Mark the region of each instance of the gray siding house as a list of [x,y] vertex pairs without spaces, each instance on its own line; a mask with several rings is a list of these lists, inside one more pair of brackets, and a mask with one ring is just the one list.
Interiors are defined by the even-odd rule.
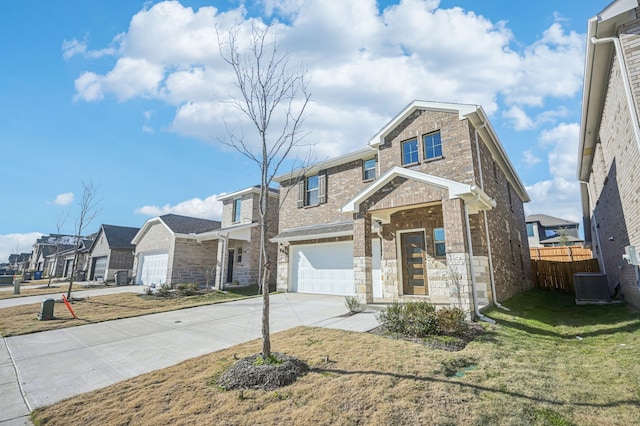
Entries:
[[89,264],[88,279],[93,280],[97,280],[110,282],[115,280],[115,273],[118,271],[127,271],[127,276],[131,277],[132,275],[135,245],[131,242],[140,228],[118,226],[102,224],[94,240],[89,252],[90,259]]

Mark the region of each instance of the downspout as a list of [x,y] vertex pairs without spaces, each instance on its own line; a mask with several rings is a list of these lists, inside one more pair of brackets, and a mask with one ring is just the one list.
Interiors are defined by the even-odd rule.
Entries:
[[[487,244],[490,279],[492,293],[492,297],[494,305],[504,310],[510,311],[509,309],[500,304],[497,300],[497,294],[495,284],[495,280],[492,257],[492,253],[488,223],[486,210],[483,210],[483,214],[485,231],[485,235]],[[475,136],[476,152],[479,171],[480,183],[480,187],[484,192],[484,183],[478,135],[480,129],[485,127],[487,123],[481,123],[483,124],[475,129]]]
[[474,313],[476,317],[488,323],[495,324],[495,320],[492,319],[485,316],[479,312],[477,297],[477,288],[475,276],[475,271],[473,257],[472,239],[471,236],[469,216],[467,204],[468,203],[464,202],[464,212],[469,254],[469,262],[470,272],[472,284],[472,292],[474,309]]
[[613,42],[618,60],[621,72],[624,87],[632,122],[638,148],[640,149],[640,127],[636,106],[633,100],[633,95],[627,73],[627,70],[620,41],[618,37],[607,37],[599,39],[595,37],[591,37],[590,42],[595,45],[609,42]]

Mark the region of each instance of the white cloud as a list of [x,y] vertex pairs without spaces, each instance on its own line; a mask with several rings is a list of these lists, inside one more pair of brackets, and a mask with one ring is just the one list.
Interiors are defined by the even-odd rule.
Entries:
[[52,202],[53,204],[65,206],[71,204],[74,200],[74,195],[71,191],[66,193],[62,193],[56,196],[56,197]]
[[220,220],[222,213],[222,202],[218,201],[218,197],[224,194],[212,195],[204,199],[195,198],[178,203],[174,205],[166,204],[163,206],[150,205],[141,207],[135,209],[135,213],[153,217],[171,213],[187,216],[203,218],[209,219]]
[[8,262],[9,254],[26,253],[31,253],[33,245],[37,239],[43,236],[43,234],[38,232],[22,233],[17,233],[0,235],[0,263]]
[[579,222],[581,217],[580,190],[576,175],[578,148],[579,125],[575,123],[562,123],[552,129],[543,131],[540,137],[541,147],[551,147],[548,154],[549,170],[552,178],[537,182],[526,188],[530,195],[532,202],[525,207],[528,214],[534,214],[541,213]]
[[64,40],[62,45],[63,55],[63,59],[69,59],[76,55],[81,55],[86,53],[87,49],[86,41],[80,42],[75,39],[70,40]]
[[522,108],[514,105],[509,109],[503,113],[503,117],[512,122],[514,129],[519,131],[524,130],[530,129],[534,127],[534,123],[531,119],[525,112]]
[[525,150],[523,153],[523,157],[524,161],[527,166],[527,167],[531,167],[541,162],[542,160],[534,154],[532,150]]
[[[550,99],[562,99],[575,95],[581,88],[584,54],[584,35],[565,31],[560,17],[531,45],[516,49],[516,41],[506,22],[496,22],[457,7],[443,10],[437,0],[403,0],[380,11],[375,0],[352,2],[330,2],[323,0],[269,0],[262,3],[268,16],[272,16],[282,52],[290,52],[291,65],[303,63],[308,71],[309,86],[314,104],[309,107],[308,129],[313,129],[312,139],[328,153],[341,154],[361,147],[389,119],[413,99],[480,104],[490,116],[500,109],[505,109],[504,118],[517,130],[524,130],[555,121],[563,111],[534,113],[529,108],[542,106]],[[117,59],[112,69],[102,74],[86,71],[76,79],[76,100],[98,101],[111,94],[121,101],[138,98],[155,99],[176,106],[173,122],[155,126],[212,143],[226,135],[225,122],[240,129],[244,118],[226,104],[234,87],[229,67],[220,57],[215,27],[224,35],[231,24],[240,24],[239,43],[246,44],[252,20],[243,5],[222,13],[214,7],[190,8],[172,0],[154,4],[133,16],[127,32],[114,38],[112,45],[119,47]],[[69,51],[87,49],[77,42],[68,44]],[[143,132],[152,128],[146,122]],[[245,136],[254,133],[248,127]],[[433,34],[448,34],[442,38]]]

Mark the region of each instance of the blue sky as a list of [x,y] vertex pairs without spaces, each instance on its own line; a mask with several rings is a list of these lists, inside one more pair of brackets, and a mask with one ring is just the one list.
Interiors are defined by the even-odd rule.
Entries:
[[360,149],[392,117],[413,99],[482,104],[531,197],[526,213],[544,213],[580,221],[579,191],[575,176],[586,28],[587,20],[605,8],[608,2],[591,0],[535,1],[462,0],[330,1],[321,0],[205,1],[68,0],[61,2],[40,0],[25,2],[0,1],[0,50],[3,58],[0,70],[0,127],[3,210],[0,222],[0,262],[16,251],[29,251],[38,233],[55,233],[58,215],[69,213],[63,232],[72,232],[83,180],[96,183],[103,213],[90,226],[95,232],[101,223],[140,227],[148,218],[169,212],[218,219],[221,211],[216,197],[260,182],[255,165],[218,142],[225,136],[223,121],[241,120],[223,101],[233,92],[229,72],[219,58],[214,26],[249,25],[251,18],[276,22],[280,44],[307,68],[312,101],[305,127],[320,159]]

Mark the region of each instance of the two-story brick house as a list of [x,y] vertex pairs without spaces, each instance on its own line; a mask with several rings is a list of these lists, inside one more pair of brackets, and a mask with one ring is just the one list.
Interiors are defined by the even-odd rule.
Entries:
[[[216,230],[199,234],[197,240],[203,242],[217,240],[218,245],[215,282],[222,287],[228,284],[249,285],[255,285],[261,282],[263,258],[260,247],[259,207],[261,190],[258,185],[218,197],[223,204],[221,228]],[[275,264],[277,245],[268,241],[272,237],[277,234],[279,191],[274,189],[269,189],[268,194],[267,247],[270,257]],[[275,284],[276,276],[274,267],[274,272],[270,277],[270,285]]]
[[577,176],[581,186],[585,241],[587,245],[591,245],[594,257],[599,259],[601,271],[606,275],[610,293],[619,285],[624,300],[640,308],[640,200],[638,187],[640,179],[640,89],[638,82],[640,75],[640,5],[638,0],[618,0],[612,2],[603,10],[588,21],[581,123],[579,142]]
[[472,105],[415,101],[410,104],[369,141],[367,148],[296,171],[274,178],[281,186],[279,234],[271,240],[278,243],[278,289],[285,291],[354,295],[366,303],[418,297],[442,306],[460,306],[471,314],[494,301],[501,301],[531,286],[531,273],[523,205],[529,198],[482,108]]

